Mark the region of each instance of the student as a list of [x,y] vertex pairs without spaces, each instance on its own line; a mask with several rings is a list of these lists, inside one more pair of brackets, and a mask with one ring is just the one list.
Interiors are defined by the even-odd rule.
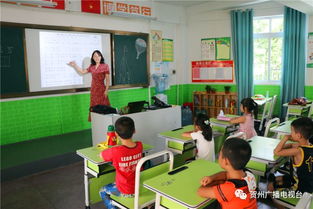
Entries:
[[121,117],[116,121],[115,126],[116,131],[117,135],[121,140],[122,145],[113,147],[105,150],[100,153],[101,158],[105,161],[111,161],[116,170],[116,175],[115,182],[107,185],[100,189],[99,193],[104,202],[107,209],[116,208],[112,204],[109,196],[112,194],[117,196],[130,197],[134,197],[135,177],[135,171],[137,163],[142,157],[143,147],[141,142],[134,142],[132,139],[135,129],[134,121],[128,117]]
[[195,117],[194,124],[194,132],[186,132],[182,135],[186,137],[190,137],[194,140],[196,140],[196,144],[197,150],[196,159],[203,159],[211,161],[215,161],[215,157],[214,140],[212,136],[212,129],[210,125],[208,116],[200,113]]
[[[268,190],[272,191],[279,188],[290,188],[298,191],[303,193],[305,192],[312,193],[313,191],[313,131],[313,122],[309,117],[304,117],[294,120],[291,124],[291,134],[284,137],[277,146],[274,151],[274,154],[278,156],[286,156],[291,157],[292,165],[296,170],[296,176],[293,175],[294,172],[289,172],[292,174],[277,177],[275,178],[272,174],[269,180]],[[296,142],[296,143],[287,144],[285,143],[289,140]],[[298,185],[293,183],[298,182]]]
[[234,124],[238,124],[239,122],[239,132],[243,132],[247,135],[246,136],[247,139],[252,138],[252,137],[257,135],[257,134],[254,128],[254,119],[252,113],[254,113],[255,118],[257,118],[258,112],[258,107],[257,103],[255,103],[253,99],[249,98],[246,98],[241,101],[240,110],[244,113],[243,116],[235,118],[230,120],[230,123]]
[[256,199],[251,196],[251,192],[255,192],[256,187],[256,183],[254,175],[249,171],[243,170],[250,159],[251,155],[251,148],[248,142],[242,139],[238,138],[232,138],[227,140],[226,140],[220,152],[218,162],[221,167],[226,170],[210,176],[203,177],[200,182],[201,186],[198,190],[198,195],[205,198],[214,198],[219,202],[223,209],[229,209],[242,208],[257,209],[257,203]]

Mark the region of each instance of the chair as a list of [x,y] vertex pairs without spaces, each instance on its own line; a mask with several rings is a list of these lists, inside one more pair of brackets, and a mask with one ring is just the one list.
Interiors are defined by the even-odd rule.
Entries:
[[247,140],[246,139],[246,134],[243,132],[238,132],[238,133],[231,135],[226,138],[226,140],[232,138],[239,138]]
[[268,122],[271,118],[272,120],[272,117],[275,107],[277,99],[277,95],[274,95],[272,99],[271,106],[270,107],[269,114],[267,120]]
[[313,118],[313,102],[312,102],[309,110],[308,117]]
[[309,209],[311,207],[312,209],[313,205],[313,198],[312,194],[310,194],[306,192],[305,192],[298,203],[297,204],[295,208],[296,209]]
[[278,118],[275,118],[271,119],[267,122],[265,126],[266,126],[264,134],[264,137],[269,137],[269,132],[271,127],[272,129],[274,126],[278,126],[280,122],[280,119]]
[[295,197],[287,198],[277,198],[279,199],[273,198],[273,200],[275,203],[291,209],[308,209],[312,208],[313,205],[312,200],[312,194],[305,192],[300,199]]
[[259,118],[260,115],[261,117],[261,119],[258,119],[254,120],[260,122],[259,128],[259,132],[260,130],[261,132],[263,127],[264,121],[268,120],[272,104],[273,99],[268,99],[270,100],[266,101],[266,103],[265,103],[263,111],[261,115],[259,113],[258,118]]
[[[162,152],[155,153],[147,156],[140,159],[136,166],[135,185],[135,191],[134,198],[130,198],[120,197],[113,195],[111,195],[112,202],[116,207],[124,209],[140,209],[149,206],[155,202],[155,193],[143,187],[143,182],[149,179],[159,175],[165,172],[167,172],[173,169],[174,160],[174,156],[172,152],[168,151],[160,151]],[[149,160],[157,158],[165,155],[169,155],[169,162],[162,163],[158,165],[148,169],[141,171],[142,165]]]

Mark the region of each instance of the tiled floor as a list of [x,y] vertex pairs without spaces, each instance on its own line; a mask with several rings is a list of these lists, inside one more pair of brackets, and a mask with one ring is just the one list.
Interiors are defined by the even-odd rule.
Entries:
[[[83,162],[79,162],[71,165],[30,176],[24,177],[16,180],[4,182],[1,183],[1,209],[84,209],[84,195],[83,172]],[[265,201],[259,204],[259,209],[271,209],[271,203]],[[91,206],[91,209],[97,209],[104,208],[104,206],[101,202]]]

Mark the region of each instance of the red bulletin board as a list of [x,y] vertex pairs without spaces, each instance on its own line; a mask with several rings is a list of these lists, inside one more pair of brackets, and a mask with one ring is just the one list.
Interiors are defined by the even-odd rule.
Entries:
[[233,65],[234,65],[233,60],[228,60],[224,61],[192,61],[192,82],[233,82],[234,78]]

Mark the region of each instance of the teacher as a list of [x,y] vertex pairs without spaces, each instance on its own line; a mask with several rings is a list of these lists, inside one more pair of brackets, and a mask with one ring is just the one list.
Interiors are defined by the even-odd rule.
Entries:
[[[108,97],[108,91],[110,83],[109,70],[109,66],[104,61],[103,55],[102,54],[99,50],[95,50],[92,54],[91,58],[91,62],[90,66],[86,69],[83,69],[77,65],[74,60],[68,63],[68,64],[82,74],[91,73],[92,75],[91,89],[90,100],[90,107],[97,105],[110,105],[110,103]],[[90,112],[89,110],[88,122],[89,121],[91,121]],[[104,81],[105,79],[105,83],[104,85]]]

